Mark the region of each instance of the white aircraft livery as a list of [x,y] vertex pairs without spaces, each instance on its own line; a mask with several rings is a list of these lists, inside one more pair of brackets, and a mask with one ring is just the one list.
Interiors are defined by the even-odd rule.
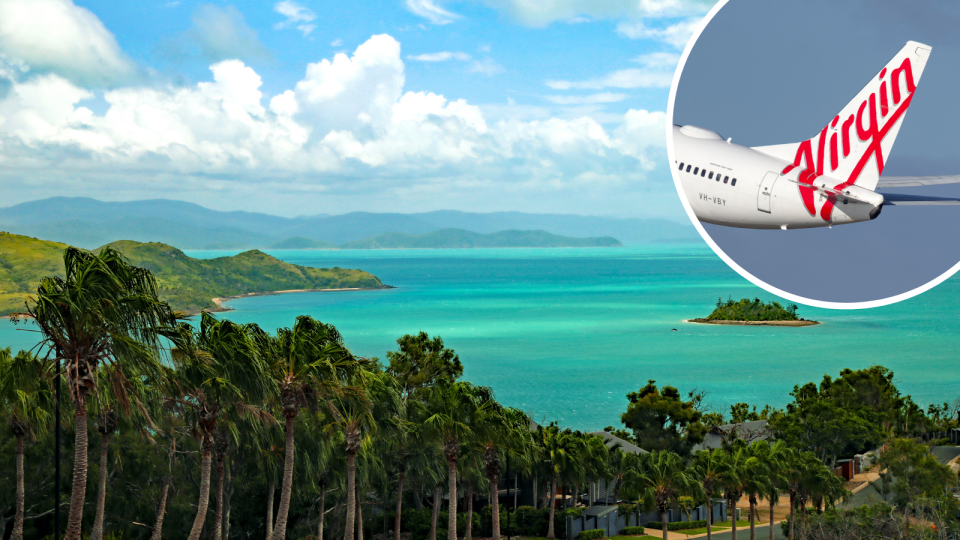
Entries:
[[710,130],[690,125],[673,127],[674,166],[685,194],[699,221],[720,225],[745,228],[774,229],[812,228],[872,220],[878,217],[884,205],[960,204],[958,199],[878,193],[875,189],[955,183],[960,183],[960,176],[918,177],[882,177],[885,156],[889,155],[932,49],[926,45],[911,41],[906,44],[866,87],[813,137],[803,142],[752,148],[738,145]]

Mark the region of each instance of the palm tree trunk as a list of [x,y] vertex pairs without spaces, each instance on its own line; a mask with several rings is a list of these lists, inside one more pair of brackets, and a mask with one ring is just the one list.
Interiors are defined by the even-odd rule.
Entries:
[[707,514],[707,540],[712,540],[713,506],[713,501],[711,497],[708,497],[706,502]]
[[[75,451],[70,508],[68,516],[65,540],[80,540],[81,534],[83,509],[88,465],[87,460],[88,447],[87,416],[85,403],[76,404],[75,420]],[[189,540],[197,540],[195,537]]]
[[267,505],[266,528],[266,540],[271,540],[273,531],[274,500],[275,490],[275,481],[271,479],[268,484]]
[[661,513],[662,537],[663,540],[668,540],[668,527],[666,510],[664,508]]
[[364,540],[363,522],[362,515],[362,500],[359,494],[359,487],[357,487],[358,492],[356,495],[356,509],[357,507],[356,515],[357,521],[356,528],[357,536],[356,540]]
[[213,526],[213,540],[222,540],[222,526],[224,511],[224,480],[225,474],[224,457],[222,453],[217,451],[216,459],[217,481],[216,507],[215,518]]
[[11,540],[23,540],[24,508],[25,504],[24,471],[23,459],[24,459],[24,435],[17,435],[16,440],[16,509],[13,532],[12,531]]
[[440,485],[435,485],[433,493],[433,503],[431,515],[431,525],[429,533],[429,540],[436,540],[437,523],[440,505]]
[[468,482],[466,496],[466,524],[464,540],[472,540],[472,531],[473,509],[473,487],[472,482]]
[[273,533],[273,540],[282,540],[286,538],[286,528],[292,488],[292,480],[294,461],[294,425],[295,415],[292,414],[286,417],[285,436],[285,447],[284,472],[282,481],[280,502],[276,524]]
[[794,511],[795,495],[791,490],[790,499],[790,514],[789,521],[790,519],[789,530],[789,540],[794,540],[794,534],[795,530],[794,523]]
[[202,448],[201,471],[200,493],[197,514],[190,533],[188,540],[199,540],[203,527],[209,503],[210,491],[210,473],[212,457],[212,451],[213,443],[212,438],[209,434],[205,434]]
[[773,530],[774,522],[774,512],[775,502],[771,497],[769,507],[769,540],[774,540],[774,528]]
[[156,521],[150,540],[161,540],[162,536],[162,530],[170,484],[170,479],[169,476],[164,478],[164,484],[161,491],[160,502],[158,508]]
[[[394,528],[394,540],[400,540],[401,518],[403,491],[405,472],[404,470],[400,470],[398,477],[398,487]],[[323,540],[319,536],[317,540]]]
[[230,524],[231,502],[233,491],[232,473],[231,468],[228,467],[226,471],[226,476],[224,494],[224,506],[223,519],[221,528],[222,532],[222,537],[224,540],[228,540],[230,536]]
[[731,535],[732,540],[737,540],[737,522],[736,501],[728,500],[728,509],[730,513],[731,517],[732,531]]
[[514,491],[513,493],[514,497],[513,506],[513,510],[516,511],[518,502],[519,486],[518,480],[518,476],[515,475],[513,481],[514,479]]
[[755,515],[756,501],[755,497],[751,496],[749,500],[750,504],[750,540],[756,540],[755,535]]
[[110,433],[103,433],[101,439],[100,462],[98,494],[94,525],[88,540],[102,540],[106,486],[108,458],[108,453]]
[[344,540],[354,540],[355,534],[355,505],[356,501],[355,480],[356,470],[355,459],[356,455],[355,452],[348,452],[347,459],[347,501]]
[[542,494],[539,490],[539,477],[534,475],[533,482],[533,495],[534,493],[533,501],[533,505],[534,509],[539,509],[540,505],[540,501]]
[[316,540],[323,540],[324,529],[325,507],[325,483],[322,483],[320,487],[321,487],[319,511],[318,530]]
[[498,489],[498,475],[494,474],[489,477],[490,487],[491,525],[491,530],[492,540],[500,540],[500,527]]
[[[554,471],[549,487],[548,497],[549,511],[549,516],[547,538],[550,539],[555,539],[554,523],[555,517],[555,506],[554,501],[557,483],[556,474]],[[497,537],[493,540],[499,540]]]
[[457,493],[456,470],[456,460],[448,460],[448,493],[449,497],[448,520],[448,531],[447,540],[457,540]]

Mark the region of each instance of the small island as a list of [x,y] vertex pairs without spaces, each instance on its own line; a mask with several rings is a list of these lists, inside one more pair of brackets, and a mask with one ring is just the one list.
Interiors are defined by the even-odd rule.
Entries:
[[707,318],[698,318],[687,321],[692,323],[730,325],[773,326],[787,326],[791,327],[812,326],[821,323],[798,317],[797,312],[798,306],[791,304],[786,307],[777,302],[764,303],[758,298],[751,300],[745,298],[735,302],[731,298],[724,302],[719,297],[715,309]]

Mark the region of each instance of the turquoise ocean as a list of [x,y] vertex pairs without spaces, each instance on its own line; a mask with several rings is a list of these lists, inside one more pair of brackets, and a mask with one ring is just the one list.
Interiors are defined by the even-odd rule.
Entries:
[[[400,335],[422,331],[439,336],[460,355],[468,381],[492,387],[501,402],[524,409],[538,421],[559,421],[562,425],[591,431],[618,424],[629,392],[641,388],[649,379],[687,391],[706,390],[708,404],[725,411],[732,402],[784,406],[794,385],[837,375],[841,368],[861,368],[879,364],[894,370],[899,388],[924,406],[960,398],[960,280],[952,278],[927,293],[895,305],[865,310],[827,310],[801,306],[800,315],[825,324],[804,328],[711,326],[683,323],[683,319],[708,315],[719,297],[778,299],[740,277],[703,245],[652,245],[617,248],[569,249],[363,250],[269,250],[270,254],[290,263],[319,267],[361,268],[398,288],[386,290],[282,294],[229,301],[232,311],[218,315],[240,322],[254,322],[269,330],[291,325],[297,315],[306,314],[337,326],[354,354],[384,359]],[[0,346],[27,347],[36,342],[35,335],[0,319]],[[227,251],[188,251],[189,256],[207,258],[236,254]],[[824,287],[843,287],[842,279],[823,275]]]

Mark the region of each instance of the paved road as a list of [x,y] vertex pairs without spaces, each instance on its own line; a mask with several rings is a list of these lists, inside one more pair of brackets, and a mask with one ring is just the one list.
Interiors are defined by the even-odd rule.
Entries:
[[[769,531],[768,527],[756,527],[756,540],[769,540]],[[711,537],[715,540],[732,540],[732,531],[714,533]],[[749,535],[750,532],[749,527],[742,529],[738,529],[737,534],[737,540],[749,540],[750,536]],[[776,523],[774,531],[774,538],[777,540],[785,540],[786,536],[782,535],[779,523]]]

